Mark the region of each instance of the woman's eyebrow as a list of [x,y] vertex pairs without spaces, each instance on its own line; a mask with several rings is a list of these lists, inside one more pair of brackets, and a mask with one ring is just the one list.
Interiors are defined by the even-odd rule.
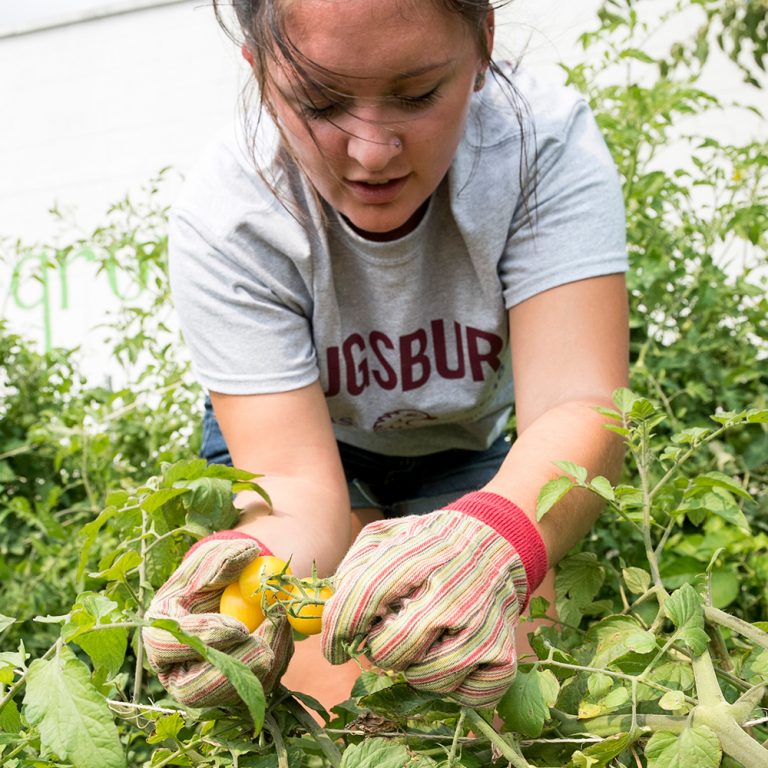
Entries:
[[445,67],[453,63],[453,59],[450,58],[443,61],[430,63],[409,71],[398,73],[395,77],[395,79],[404,79],[415,78],[431,72]]

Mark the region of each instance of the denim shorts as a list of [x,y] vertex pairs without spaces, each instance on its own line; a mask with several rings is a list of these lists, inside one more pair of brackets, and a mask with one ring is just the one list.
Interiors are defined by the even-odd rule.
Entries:
[[[440,508],[464,494],[481,488],[493,478],[507,454],[509,447],[509,439],[502,435],[488,449],[481,451],[454,449],[417,457],[386,456],[339,442],[338,447],[348,486],[352,509],[373,508],[381,510],[385,517],[398,517],[411,514],[424,514]],[[205,400],[201,456],[211,463],[231,465],[232,461],[209,399]]]

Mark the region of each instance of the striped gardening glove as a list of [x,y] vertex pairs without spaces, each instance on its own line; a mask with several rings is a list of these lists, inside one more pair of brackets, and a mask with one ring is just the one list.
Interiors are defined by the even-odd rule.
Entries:
[[[251,633],[239,620],[218,613],[221,594],[225,587],[236,580],[243,568],[261,554],[270,554],[256,539],[236,531],[224,531],[204,538],[191,548],[177,569],[155,595],[146,614],[147,619],[175,619],[183,631],[197,636],[208,645],[226,652],[249,667],[259,679],[267,692],[277,683],[285,669],[293,650],[292,632],[284,616],[276,621],[265,620]],[[162,629],[145,627],[142,633],[149,663],[168,692],[181,704],[194,707],[205,707],[236,703],[240,700],[233,686],[219,670],[200,658],[194,650]]]
[[373,522],[364,528],[335,573],[335,593],[324,608],[321,640],[324,654],[331,663],[338,664],[349,658],[349,649],[361,649],[378,667],[403,672],[408,682],[419,689],[448,694],[463,705],[477,707],[494,705],[511,683],[516,672],[515,629],[519,614],[547,571],[546,549],[534,525],[516,505],[493,493],[473,491],[448,507],[426,515]]

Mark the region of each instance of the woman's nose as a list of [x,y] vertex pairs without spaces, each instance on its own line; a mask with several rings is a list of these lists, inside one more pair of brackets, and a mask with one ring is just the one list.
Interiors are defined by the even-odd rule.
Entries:
[[370,172],[379,172],[385,170],[391,160],[402,152],[402,141],[391,127],[368,119],[356,119],[348,134],[347,147],[347,155],[357,162],[361,167]]

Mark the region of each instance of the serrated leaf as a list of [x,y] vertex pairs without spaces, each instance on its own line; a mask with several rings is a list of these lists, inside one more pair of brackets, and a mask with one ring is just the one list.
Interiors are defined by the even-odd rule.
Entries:
[[174,739],[185,725],[184,720],[180,713],[177,712],[172,714],[160,717],[155,723],[154,733],[147,738],[147,742],[151,744],[161,743],[167,739]]
[[390,676],[367,670],[361,673],[353,685],[351,695],[354,698],[358,698],[372,694],[383,689],[391,687],[395,683]]
[[166,485],[172,486],[175,482],[193,480],[201,477],[206,470],[208,466],[205,459],[190,459],[178,461],[171,465],[164,467],[163,476],[163,480]]
[[605,569],[598,561],[595,553],[579,553],[562,560],[557,571],[555,584],[556,588],[556,605],[558,614],[566,624],[578,625],[583,615],[584,611],[588,610],[604,581],[605,577]]
[[768,409],[750,409],[747,413],[746,419],[750,423],[764,424],[768,423]]
[[537,520],[540,521],[551,508],[565,496],[570,491],[574,484],[572,480],[565,476],[561,476],[546,483],[542,488],[538,496],[536,510]]
[[554,464],[565,473],[574,477],[578,483],[585,484],[588,476],[586,468],[569,461],[555,461]]
[[656,650],[656,639],[653,633],[643,628],[632,616],[611,616],[601,621],[589,629],[587,636],[587,640],[595,643],[595,654],[589,666],[605,668],[613,662],[630,653],[645,654]]
[[231,528],[239,517],[239,511],[234,507],[232,497],[232,485],[229,480],[221,478],[202,477],[186,483],[186,488],[192,493],[184,498],[183,503],[187,511],[185,524],[202,526],[210,530],[219,530]]
[[698,656],[705,651],[708,645],[708,637],[704,629],[704,617],[702,599],[690,584],[685,584],[675,592],[664,602],[664,612],[676,627],[676,634],[679,640],[689,647],[694,656]]
[[116,581],[125,582],[129,572],[138,567],[141,562],[141,557],[138,552],[130,550],[123,553],[113,562],[111,566],[101,571],[91,575],[95,578],[100,578],[109,581]]
[[651,582],[651,577],[649,573],[643,569],[636,567],[627,567],[622,570],[622,577],[627,587],[631,593],[639,595],[645,594],[649,590]]
[[76,637],[73,641],[87,653],[91,660],[96,671],[105,673],[108,679],[118,674],[124,662],[127,649],[128,637],[128,629],[119,628],[96,629]]
[[404,745],[379,737],[373,737],[356,744],[351,745],[343,752],[340,768],[401,768],[412,765],[410,753]]
[[740,482],[729,476],[723,473],[714,471],[697,476],[692,483],[696,486],[705,487],[719,487],[727,490],[730,492],[747,500],[752,500],[751,494],[743,488]]
[[661,731],[652,735],[645,748],[645,756],[648,762],[648,768],[708,768],[719,768],[722,757],[722,752],[717,735],[705,725],[685,728],[680,734]]
[[185,494],[190,493],[190,489],[186,488],[165,488],[153,492],[147,497],[141,501],[140,505],[143,510],[149,514],[152,514],[160,509],[169,502],[174,499]]
[[519,671],[510,687],[505,693],[497,707],[497,712],[504,722],[506,729],[533,738],[539,737],[543,731],[544,726],[550,717],[550,708],[555,705],[559,692],[559,682],[551,671],[535,669],[529,672]]
[[20,732],[22,728],[22,724],[20,714],[17,706],[14,700],[9,700],[0,710],[0,735],[5,734],[16,734]]
[[77,768],[126,768],[126,760],[118,735],[118,731],[105,700],[92,684],[88,667],[76,657],[65,644],[59,651],[57,656],[49,660],[37,659],[30,666],[24,699],[24,711],[29,723],[39,728],[42,752],[70,761]]
[[456,714],[460,711],[459,705],[433,693],[418,690],[403,682],[399,682],[363,697],[360,701],[360,705],[370,709],[376,713],[391,719],[404,718],[425,711],[435,714],[439,712],[447,714]]

